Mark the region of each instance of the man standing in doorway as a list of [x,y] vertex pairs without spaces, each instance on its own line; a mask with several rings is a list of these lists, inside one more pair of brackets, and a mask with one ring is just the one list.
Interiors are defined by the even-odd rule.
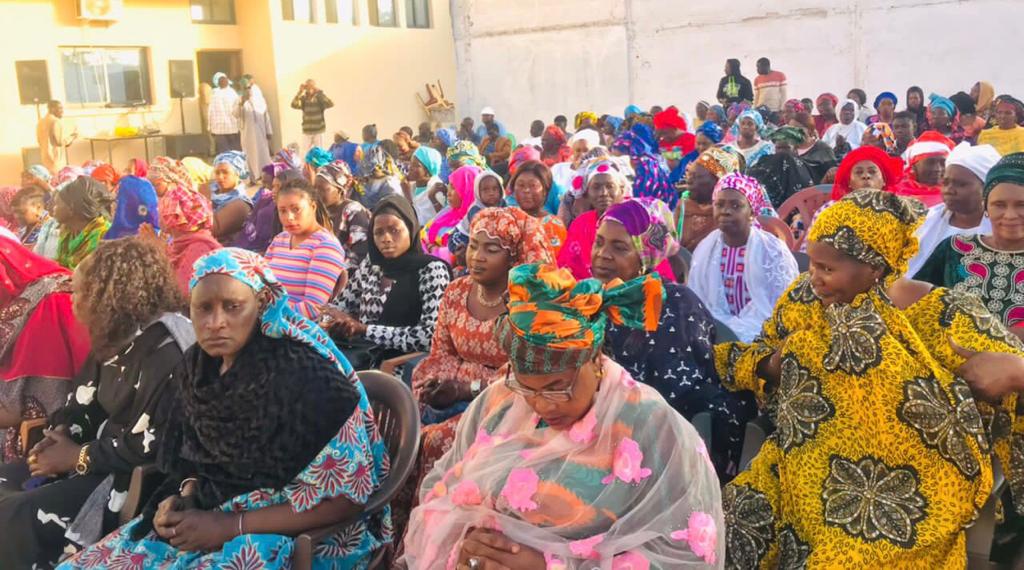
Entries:
[[302,148],[303,156],[314,146],[319,147],[323,146],[323,135],[326,130],[325,110],[335,105],[316,85],[313,79],[308,79],[301,86],[291,104],[292,109],[302,109],[302,121],[303,141]]
[[63,114],[63,107],[60,101],[52,100],[48,102],[48,113],[39,122],[37,126],[37,140],[40,150],[41,162],[51,173],[55,174],[67,164],[67,147],[78,137],[77,128],[65,138],[62,118]]
[[758,75],[754,81],[755,96],[754,101],[754,107],[767,106],[772,112],[781,112],[787,97],[787,79],[784,73],[771,69],[770,59],[762,57],[757,62]]
[[215,153],[219,154],[231,150],[241,151],[240,121],[241,109],[241,100],[238,94],[231,85],[231,82],[224,73],[219,72],[214,75],[213,80],[214,87],[208,110],[208,122],[210,131],[214,139]]

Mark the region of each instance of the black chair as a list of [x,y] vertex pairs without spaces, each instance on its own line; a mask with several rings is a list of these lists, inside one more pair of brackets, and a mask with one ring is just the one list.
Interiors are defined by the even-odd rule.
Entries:
[[[332,525],[301,534],[296,538],[292,563],[295,570],[308,570],[312,568],[313,553],[316,546],[336,533],[342,530],[363,514],[377,512],[388,506],[404,485],[412,471],[418,454],[420,439],[420,414],[410,388],[394,376],[375,370],[357,372],[371,403],[379,431],[387,447],[391,462],[389,475],[369,500],[360,514],[350,520],[340,521]],[[381,563],[386,549],[380,549],[369,567],[374,569]]]
[[792,252],[792,254],[796,261],[798,266],[799,271],[802,273],[808,271],[810,262],[809,257],[806,253],[798,251]]
[[738,342],[739,338],[731,328],[717,319],[715,319],[715,343]]
[[747,423],[741,452],[740,465],[740,470],[746,470],[755,456],[759,453],[761,447],[768,437],[774,430],[771,420],[767,416],[762,414]]
[[990,561],[990,557],[996,525],[996,511],[999,500],[1008,487],[998,459],[993,455],[992,469],[993,473],[993,484],[992,491],[984,506],[978,513],[975,521],[966,531],[966,546],[968,558],[967,570],[987,570],[1001,568],[998,564]]
[[712,422],[712,417],[710,412],[700,412],[694,416],[690,422],[700,436],[708,449],[712,449],[712,439],[713,435]]

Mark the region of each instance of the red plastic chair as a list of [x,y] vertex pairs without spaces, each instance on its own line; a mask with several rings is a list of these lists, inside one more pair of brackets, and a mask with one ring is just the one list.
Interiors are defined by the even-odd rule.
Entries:
[[[788,220],[796,212],[804,223],[805,229],[808,230],[814,215],[820,207],[831,199],[831,185],[820,185],[805,189],[795,194],[785,201],[777,210],[780,220]],[[793,240],[791,247],[792,252],[802,250],[803,243],[806,238],[807,231],[805,231],[801,237]]]
[[785,242],[790,251],[794,251],[795,239],[790,228],[782,219],[773,217],[763,216],[758,216],[758,220],[764,230],[778,237]]

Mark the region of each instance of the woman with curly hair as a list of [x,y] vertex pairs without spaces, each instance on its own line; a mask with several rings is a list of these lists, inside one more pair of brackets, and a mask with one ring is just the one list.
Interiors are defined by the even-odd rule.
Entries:
[[10,463],[0,467],[0,560],[14,569],[53,565],[64,552],[92,543],[117,526],[118,514],[126,498],[132,471],[138,465],[153,462],[164,435],[171,373],[181,363],[185,349],[196,340],[189,321],[175,312],[182,308],[182,299],[172,270],[160,244],[136,238],[102,242],[92,255],[79,265],[73,279],[73,307],[76,318],[88,329],[93,349],[72,385],[67,402],[50,416],[44,439],[30,450],[27,462]]

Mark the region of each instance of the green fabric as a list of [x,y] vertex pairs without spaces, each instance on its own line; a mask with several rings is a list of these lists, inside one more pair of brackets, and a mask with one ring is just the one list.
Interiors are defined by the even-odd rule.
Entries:
[[985,180],[984,193],[984,198],[986,205],[989,196],[994,187],[1003,182],[1008,182],[1019,185],[1024,186],[1024,153],[1014,153],[1005,156],[990,170]]

